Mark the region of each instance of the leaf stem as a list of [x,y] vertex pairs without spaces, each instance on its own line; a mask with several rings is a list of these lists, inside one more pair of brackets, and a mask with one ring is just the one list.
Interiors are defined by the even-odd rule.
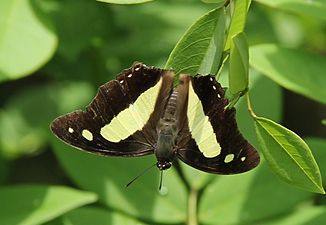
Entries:
[[198,203],[197,205],[198,194],[198,190],[194,189],[196,188],[191,188],[189,195],[188,202],[188,225],[198,225],[197,211]]
[[254,119],[258,117],[257,116],[253,110],[251,105],[250,96],[249,98],[249,93],[248,92],[246,93],[247,107],[250,114]]

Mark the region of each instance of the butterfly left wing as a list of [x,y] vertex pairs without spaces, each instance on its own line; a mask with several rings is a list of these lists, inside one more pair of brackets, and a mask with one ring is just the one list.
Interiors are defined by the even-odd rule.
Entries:
[[245,172],[257,166],[259,162],[259,155],[252,145],[247,142],[240,133],[237,127],[234,108],[226,109],[225,108],[229,101],[224,97],[224,92],[219,83],[215,80],[214,76],[200,76],[190,77],[186,75],[180,75],[180,84],[178,88],[179,97],[179,102],[177,110],[179,119],[186,118],[180,124],[180,131],[178,136],[176,149],[178,157],[187,164],[200,170],[207,172],[221,174],[233,174]]
[[155,143],[157,138],[156,129],[156,125],[162,113],[168,97],[171,92],[173,87],[173,72],[152,67],[148,67],[140,63],[138,63],[120,73],[115,80],[110,81],[100,87],[96,96],[85,111],[76,111],[59,117],[52,122],[51,129],[56,136],[68,144],[75,147],[88,152],[98,154],[116,156],[140,156],[153,153]]

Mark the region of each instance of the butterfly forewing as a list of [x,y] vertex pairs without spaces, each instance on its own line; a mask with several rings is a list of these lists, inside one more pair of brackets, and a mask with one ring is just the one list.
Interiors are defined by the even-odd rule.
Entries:
[[75,147],[94,153],[106,155],[139,156],[152,153],[157,139],[156,125],[163,112],[167,99],[173,88],[173,72],[144,66],[143,64],[135,64],[135,65],[119,74],[116,79],[105,84],[100,87],[96,96],[86,110],[73,112],[57,118],[52,122],[51,127],[54,134],[65,142]]
[[259,156],[255,149],[246,141],[240,133],[237,126],[235,116],[235,109],[224,109],[228,102],[224,95],[224,91],[220,85],[213,76],[194,76],[196,77],[181,76],[181,80],[179,88],[180,98],[187,98],[187,111],[183,110],[183,114],[187,117],[187,121],[181,129],[177,142],[178,156],[184,162],[198,169],[208,172],[222,174],[233,174],[247,171],[258,165],[259,161]]

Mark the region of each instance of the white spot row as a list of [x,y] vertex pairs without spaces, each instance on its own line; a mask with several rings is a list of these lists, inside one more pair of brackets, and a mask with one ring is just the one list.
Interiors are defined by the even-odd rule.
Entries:
[[[229,154],[225,156],[224,161],[225,163],[229,163],[234,160],[235,155],[233,154]],[[246,157],[241,157],[240,159],[242,162],[245,161]]]
[[[86,139],[90,141],[94,140],[93,139],[93,135],[89,130],[85,129],[83,129],[82,132],[82,136]],[[68,131],[69,133],[73,133],[74,131],[74,129],[70,127],[69,126]]]

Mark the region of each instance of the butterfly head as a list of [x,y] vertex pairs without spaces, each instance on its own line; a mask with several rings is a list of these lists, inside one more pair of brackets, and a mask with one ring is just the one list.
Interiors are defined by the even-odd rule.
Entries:
[[157,164],[156,164],[159,169],[160,170],[164,170],[168,169],[172,166],[172,162],[170,160],[164,159],[160,159],[162,160],[158,160]]

